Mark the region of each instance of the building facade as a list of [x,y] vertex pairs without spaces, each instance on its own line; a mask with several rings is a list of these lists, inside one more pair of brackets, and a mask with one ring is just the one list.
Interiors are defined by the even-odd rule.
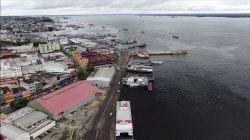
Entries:
[[50,53],[55,51],[59,51],[60,49],[60,44],[56,42],[50,42],[52,43],[43,44],[39,44],[38,49],[41,54],[46,53]]
[[0,64],[1,62],[0,73],[0,78],[3,79],[11,78],[16,77],[20,77],[22,76],[22,72],[20,62],[21,64],[20,59],[21,58],[11,58],[7,59],[1,59]]
[[85,80],[96,86],[101,87],[109,87],[110,84],[112,80],[115,73],[115,69],[113,68],[106,67],[102,67],[98,69],[89,75],[89,77]]

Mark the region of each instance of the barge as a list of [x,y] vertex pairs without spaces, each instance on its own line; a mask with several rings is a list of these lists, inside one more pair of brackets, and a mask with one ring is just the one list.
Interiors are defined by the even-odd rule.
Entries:
[[145,86],[147,86],[149,81],[148,77],[144,76],[146,77],[142,76],[130,76],[122,79],[122,84],[125,85],[132,87]]
[[130,101],[117,101],[116,112],[116,123],[115,127],[116,133],[116,137],[126,136],[131,137],[133,137],[133,125],[131,111]]

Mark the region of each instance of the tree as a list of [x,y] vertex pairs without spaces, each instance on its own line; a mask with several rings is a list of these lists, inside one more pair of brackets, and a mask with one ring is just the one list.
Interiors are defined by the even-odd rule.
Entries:
[[78,79],[82,80],[86,80],[87,76],[86,71],[83,69],[79,69],[79,72],[78,70],[77,75]]
[[29,102],[28,99],[24,98],[23,99],[19,99],[12,102],[10,105],[13,111],[15,111],[24,107],[27,106],[28,102]]
[[92,73],[95,69],[94,66],[90,66],[92,65],[88,66],[87,65],[86,71],[88,75]]

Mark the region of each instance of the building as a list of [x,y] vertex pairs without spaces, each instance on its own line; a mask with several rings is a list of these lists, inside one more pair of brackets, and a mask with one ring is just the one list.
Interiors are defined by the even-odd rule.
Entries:
[[35,111],[34,109],[27,106],[27,107],[22,108],[16,111],[11,113],[4,117],[1,121],[1,126],[11,123],[15,120],[26,115],[27,114],[31,113],[31,112]]
[[83,68],[87,67],[88,63],[88,59],[87,58],[83,58],[81,54],[82,53],[77,53],[76,51],[73,56],[74,56],[74,60],[76,61],[79,66],[79,67]]
[[60,44],[56,42],[52,42],[52,43],[43,44],[39,44],[38,49],[41,54],[46,53],[50,53],[55,51],[59,51],[60,49]]
[[101,67],[101,68],[97,70],[90,74],[86,80],[87,81],[94,85],[98,86],[99,87],[109,87],[110,84],[112,80],[115,73],[115,69],[113,68],[105,67]]
[[20,77],[22,76],[22,72],[20,62],[21,64],[20,59],[19,57],[16,58],[11,58],[5,59],[1,59],[0,64],[1,62],[0,73],[0,79],[16,78]]
[[17,99],[28,98],[31,96],[31,93],[26,89],[22,87],[16,87],[18,88],[13,88],[11,89],[14,95],[14,97],[17,101]]
[[48,62],[43,62],[43,66],[45,71],[48,73],[71,73],[69,72],[72,70],[68,69],[68,66],[62,63]]
[[82,58],[84,58],[88,59],[88,65],[96,66],[101,65],[109,64],[113,63],[114,59],[114,55],[113,54],[101,53],[92,52],[90,53],[84,53],[80,54],[82,55]]
[[43,112],[47,114],[55,119],[57,119],[74,111],[86,104],[95,98],[95,94],[99,92],[99,91],[96,87],[85,81],[79,81],[72,84],[66,86],[49,94],[43,96],[29,103],[28,105],[33,108]]
[[6,124],[8,125],[5,125],[1,127],[0,126],[1,132],[0,130],[1,136],[3,139],[4,140],[30,140],[30,137],[28,132],[25,132],[25,131],[10,124]]
[[34,93],[42,93],[42,84],[39,80],[27,79],[23,79],[21,80],[20,81],[20,86],[25,88],[28,89],[29,92]]
[[48,115],[45,114],[41,112],[38,111],[34,111],[30,113],[13,121],[14,126],[15,126],[29,133],[31,139],[35,138],[48,130],[55,126],[55,121],[48,119]]
[[41,112],[35,110],[29,107],[25,107],[11,113],[3,118],[1,121],[1,135],[5,137],[7,139],[26,140],[33,139],[55,126],[55,121],[49,119],[47,115]]
[[15,99],[14,95],[12,91],[9,87],[5,86],[4,87],[0,87],[0,91],[1,95],[0,96],[3,96],[1,98],[3,99],[1,103],[1,104],[10,103],[14,101]]

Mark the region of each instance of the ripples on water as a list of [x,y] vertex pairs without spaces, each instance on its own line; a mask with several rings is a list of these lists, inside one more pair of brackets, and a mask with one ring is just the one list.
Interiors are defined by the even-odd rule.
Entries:
[[[84,23],[92,23],[100,26],[104,25],[112,30],[118,37],[123,38],[134,37],[148,44],[147,50],[166,50],[187,49],[191,53],[186,56],[167,56],[155,57],[151,58],[164,61],[162,65],[155,66],[155,79],[153,93],[149,94],[144,90],[123,88],[120,99],[131,100],[135,139],[138,140],[236,140],[250,140],[250,39],[250,19],[226,18],[214,18],[180,17],[176,18],[151,16],[83,16],[81,17],[71,17],[71,21],[75,20]],[[178,35],[181,39],[173,39],[171,35]],[[124,28],[128,28],[128,31],[118,31]],[[141,34],[142,29],[145,33]]]

